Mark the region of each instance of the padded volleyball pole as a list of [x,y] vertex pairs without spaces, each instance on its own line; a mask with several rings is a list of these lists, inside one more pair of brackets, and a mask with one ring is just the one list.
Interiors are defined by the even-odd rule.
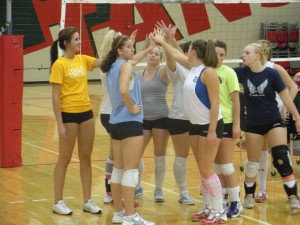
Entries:
[[22,166],[21,150],[22,128],[22,109],[23,87],[23,68],[24,64],[23,59],[23,36],[19,35],[2,35],[0,38],[0,112],[0,167],[3,168]]

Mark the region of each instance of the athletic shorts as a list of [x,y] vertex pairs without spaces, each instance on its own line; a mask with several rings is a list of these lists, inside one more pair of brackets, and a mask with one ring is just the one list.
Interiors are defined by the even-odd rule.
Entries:
[[170,135],[174,135],[183,134],[187,132],[189,132],[191,124],[189,120],[176,119],[168,118],[167,119],[167,128],[170,134]]
[[[196,124],[192,124],[189,133],[189,135],[197,135],[205,137],[207,137],[208,132],[209,124],[202,125]],[[223,123],[223,119],[220,119],[217,124],[216,131],[217,138],[222,138],[224,125]]]
[[232,129],[233,123],[226,123],[228,124],[224,124],[223,133],[223,138],[232,138]]
[[79,124],[93,118],[93,111],[91,110],[88,111],[79,113],[73,113],[61,112],[62,118],[63,123],[75,123]]
[[134,121],[129,121],[131,122],[121,122],[123,123],[110,124],[110,134],[112,139],[117,140],[122,140],[131,137],[139,136],[143,136],[143,130],[142,123]]
[[251,126],[251,124],[247,124],[246,127],[246,132],[251,133],[262,135],[263,135],[267,134],[270,130],[277,127],[281,127],[285,128],[286,127],[286,123],[280,118],[275,121],[271,123],[259,126]]
[[154,120],[143,120],[143,129],[146,130],[152,130],[153,128],[162,129],[167,129],[167,117],[163,117],[165,118],[162,118]]
[[107,133],[110,133],[110,126],[109,122],[110,118],[110,114],[100,114],[100,119],[102,126],[106,129]]

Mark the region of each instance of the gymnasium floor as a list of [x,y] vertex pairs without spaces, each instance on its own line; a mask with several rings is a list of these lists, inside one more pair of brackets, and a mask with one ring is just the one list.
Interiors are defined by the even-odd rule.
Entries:
[[[104,171],[108,150],[109,138],[99,120],[99,110],[103,95],[101,82],[90,82],[89,88],[95,117],[96,135],[92,157],[93,173],[93,183],[92,190],[93,198],[101,207],[103,212],[100,216],[82,212],[82,193],[79,175],[79,165],[77,153],[75,148],[72,160],[68,168],[64,191],[65,200],[74,213],[70,216],[62,216],[51,213],[51,207],[53,200],[53,172],[58,152],[58,139],[55,120],[52,108],[51,93],[51,86],[47,84],[31,84],[24,85],[23,100],[22,154],[23,166],[14,168],[0,168],[0,225],[94,225],[111,224],[113,209],[112,205],[103,203],[103,197],[105,192],[104,183]],[[187,182],[189,191],[197,203],[193,206],[187,206],[177,203],[178,191],[172,171],[174,156],[171,140],[170,139],[167,151],[167,172],[163,188],[166,200],[162,203],[153,202],[154,180],[152,142],[147,148],[144,156],[145,162],[145,171],[142,185],[144,189],[144,195],[136,199],[140,205],[137,210],[143,218],[154,222],[158,225],[181,225],[202,224],[190,221],[190,217],[198,211],[202,204],[202,198],[199,194],[199,173],[193,156],[190,152],[188,163],[188,178]],[[254,210],[244,210],[239,218],[229,219],[227,224],[237,225],[272,224],[278,224],[300,225],[300,211],[292,215],[289,210],[286,198],[279,175],[272,177],[269,172],[267,185],[268,189],[268,199],[266,203],[255,204]],[[240,179],[241,189],[241,196],[245,195],[242,187],[244,174],[238,167],[245,164],[246,156],[245,151],[241,150],[242,162],[240,158],[240,150],[237,146],[235,154],[234,161],[237,173]],[[296,177],[299,183],[300,166],[294,162],[299,156],[293,156],[293,160]],[[168,89],[168,100],[170,103],[172,96],[172,88]]]

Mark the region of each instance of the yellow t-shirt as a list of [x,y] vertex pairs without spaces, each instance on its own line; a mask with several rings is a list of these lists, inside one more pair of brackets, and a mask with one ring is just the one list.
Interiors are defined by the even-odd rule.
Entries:
[[73,59],[69,59],[64,57],[59,57],[52,66],[51,71],[50,79],[50,83],[54,83],[61,84],[60,102],[61,106],[61,111],[64,112],[74,113],[85,112],[91,109],[91,105],[89,96],[88,92],[87,75],[87,71],[93,71],[93,66],[92,66],[96,59],[92,57],[84,55],[76,55]]
[[231,93],[235,92],[235,91],[239,92],[240,90],[238,79],[236,74],[234,70],[231,68],[225,65],[221,65],[220,67],[216,68],[216,71],[218,75],[220,82],[220,103],[224,124],[231,123],[233,122],[233,105],[231,97]]

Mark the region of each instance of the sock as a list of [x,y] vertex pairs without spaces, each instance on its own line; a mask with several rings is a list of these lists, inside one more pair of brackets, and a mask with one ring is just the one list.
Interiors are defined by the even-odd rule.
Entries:
[[187,162],[187,158],[186,158],[175,156],[174,162],[173,165],[173,171],[176,182],[178,187],[180,191],[181,192],[186,191],[186,183],[187,171],[186,166]]
[[202,186],[201,190],[204,204],[204,208],[212,209],[211,208],[211,197],[207,189],[204,178],[201,175],[201,184],[202,182],[201,186]]
[[211,197],[211,203],[212,209],[217,211],[218,212],[223,212],[222,197],[222,189],[220,181],[216,173],[215,173],[208,177],[209,178],[204,179],[207,189]]
[[228,197],[227,188],[222,188],[222,199],[223,207],[226,207],[228,203]]
[[112,172],[114,164],[114,160],[109,157],[108,157],[106,162],[105,171],[105,183],[106,193],[109,195],[111,195],[111,191],[110,182]]
[[143,176],[144,170],[144,162],[143,158],[141,158],[139,163],[138,172],[139,170],[138,182],[136,188],[137,189],[141,188],[142,174]]
[[261,153],[260,158],[258,174],[260,185],[260,190],[266,190],[266,182],[268,170],[268,160],[269,152],[263,150]]
[[155,185],[156,189],[162,189],[162,187],[166,172],[166,165],[165,156],[155,156]]
[[244,182],[245,194],[246,195],[250,194],[254,195],[256,187],[256,182],[252,183],[248,183]]
[[[287,186],[284,182],[284,188],[286,193],[288,197],[293,196],[298,196],[297,188],[297,184],[294,179],[294,186],[291,187]],[[286,182],[290,184],[292,183]]]
[[237,186],[232,188],[227,188],[227,190],[230,201],[235,201],[240,202],[240,188],[241,187]]

